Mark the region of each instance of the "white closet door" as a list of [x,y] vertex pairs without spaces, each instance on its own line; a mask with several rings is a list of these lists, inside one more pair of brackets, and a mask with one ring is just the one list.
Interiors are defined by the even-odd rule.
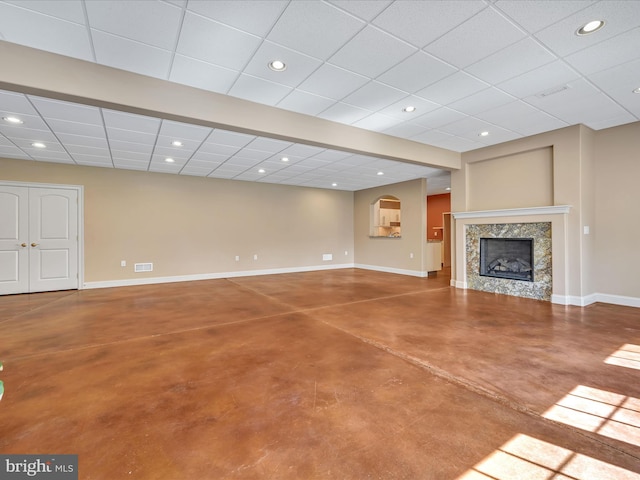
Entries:
[[37,188],[29,188],[29,195],[29,292],[35,292],[73,289],[78,288],[78,195],[76,190]]
[[29,291],[29,243],[28,188],[20,187],[0,186],[0,294],[24,293]]

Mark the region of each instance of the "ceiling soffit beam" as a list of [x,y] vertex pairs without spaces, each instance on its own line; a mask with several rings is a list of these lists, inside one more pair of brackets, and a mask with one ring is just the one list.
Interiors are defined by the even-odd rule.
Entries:
[[461,164],[460,153],[392,136],[236,98],[130,72],[7,42],[0,40],[0,57],[2,64],[0,71],[0,89],[127,112],[299,143],[450,170],[459,169]]

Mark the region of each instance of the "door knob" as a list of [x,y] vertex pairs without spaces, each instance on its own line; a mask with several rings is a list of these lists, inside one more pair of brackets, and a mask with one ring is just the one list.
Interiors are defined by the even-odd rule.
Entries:
[[39,244],[36,243],[31,243],[31,247],[35,247]]
[[27,247],[27,244],[26,243],[22,243],[20,246],[24,248],[25,247]]

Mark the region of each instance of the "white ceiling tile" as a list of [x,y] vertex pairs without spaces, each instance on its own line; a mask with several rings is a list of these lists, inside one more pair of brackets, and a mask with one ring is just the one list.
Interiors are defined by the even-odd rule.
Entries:
[[169,72],[172,55],[171,51],[162,49],[100,31],[92,30],[93,43],[98,63],[112,67],[167,80]]
[[176,54],[171,67],[171,72],[169,76],[170,81],[218,93],[227,93],[240,73],[239,72],[199,60]]
[[99,124],[94,124],[79,122],[48,118],[47,123],[50,128],[56,135],[65,134],[77,135],[89,137],[96,137],[105,138],[105,130],[103,125]]
[[0,145],[0,156],[5,158],[18,159],[30,159],[30,157],[17,147],[11,146]]
[[392,2],[391,0],[329,0],[330,3],[366,21],[370,21],[374,18]]
[[72,158],[76,164],[83,165],[101,167],[113,168],[113,164],[110,157],[106,156],[99,156],[84,154],[78,154],[72,153]]
[[283,11],[288,2],[281,0],[190,0],[186,6],[189,10],[216,21],[249,33],[262,36],[267,34]]
[[182,166],[174,164],[162,163],[153,163],[149,165],[148,171],[152,172],[178,174],[182,168]]
[[514,97],[494,88],[488,88],[456,102],[449,104],[449,107],[468,115],[474,115],[484,111],[489,110],[514,101]]
[[342,98],[368,82],[368,78],[330,64],[324,64],[297,87],[301,90],[336,100],[342,99]]
[[371,81],[343,99],[342,102],[369,110],[374,111],[384,108],[408,96],[407,92],[396,89],[375,81]]
[[103,109],[102,111],[104,122],[107,127],[115,128],[123,130],[128,130],[156,135],[158,133],[161,123],[161,119],[146,116]]
[[212,128],[167,120],[163,120],[160,129],[159,135],[166,137],[170,137],[177,140],[190,140],[196,142],[201,142],[205,140],[212,131]]
[[239,147],[243,147],[252,141],[256,137],[253,135],[228,131],[219,129],[215,129],[206,140],[205,145],[216,144]]
[[523,98],[531,95],[535,95],[553,88],[558,87],[578,79],[579,75],[562,61],[559,60],[546,65],[499,84],[499,88],[519,98]]
[[186,165],[190,167],[204,168],[208,168],[209,171],[223,163],[227,158],[222,156],[217,161],[209,160],[199,160],[194,158],[190,159]]
[[99,108],[81,105],[73,103],[55,100],[46,99],[41,97],[29,96],[30,100],[39,113],[45,118],[62,119],[67,121],[80,122],[96,125],[102,125],[102,119]]
[[592,4],[596,0],[574,0],[548,1],[497,0],[494,5],[527,30],[534,33],[543,28],[551,24],[555,23]]
[[[285,47],[270,42],[264,41],[243,71],[244,73],[265,79],[275,83],[286,85],[290,87],[296,87],[320,66],[323,62]],[[274,60],[281,60],[286,64],[287,68],[283,71],[275,71],[269,68],[269,63]]]
[[150,166],[165,166],[168,168],[181,168],[187,163],[188,159],[184,158],[174,157],[169,157],[175,161],[171,162],[166,162],[167,156],[158,154],[157,155],[155,151],[151,157]]
[[262,137],[258,137],[249,143],[247,146],[248,149],[258,150],[268,152],[275,153],[280,152],[293,144],[290,142]]
[[114,163],[119,162],[135,162],[141,164],[145,163],[145,169],[148,164],[150,160],[150,153],[137,152],[117,150],[111,147],[111,153]]
[[639,27],[580,51],[567,57],[566,61],[583,74],[590,74],[604,70],[636,59],[638,55],[638,45],[640,45],[640,27]]
[[374,113],[363,119],[353,123],[355,127],[361,128],[369,130],[381,132],[399,123],[399,119],[378,113]]
[[21,140],[21,145],[26,145],[30,146],[32,142],[58,143],[57,138],[49,131],[24,128],[0,124],[0,133],[13,141]]
[[110,151],[106,148],[100,148],[80,145],[64,144],[66,149],[75,159],[75,155],[91,155],[109,159],[111,161]]
[[[402,121],[410,121],[419,116],[428,112],[436,110],[441,107],[440,105],[413,95],[409,95],[394,103],[378,111],[378,113],[394,117]],[[404,111],[404,107],[412,106],[416,109],[411,112]]]
[[37,115],[14,114],[16,113],[9,110],[3,110],[4,105],[0,105],[0,117],[2,118],[10,116],[14,116],[20,119],[24,123],[20,124],[15,124],[5,121],[0,121],[0,125],[14,128],[15,129],[25,128],[35,130],[50,131],[49,123],[36,114]]
[[470,65],[512,44],[526,36],[522,31],[492,9],[487,8],[464,23],[427,46],[424,50],[439,58],[460,68]]
[[481,131],[490,131],[494,126],[489,123],[479,119],[471,117],[465,117],[465,118],[443,126],[438,129],[441,131],[454,135],[464,137],[471,135],[474,138],[479,135]]
[[85,21],[84,11],[82,7],[82,3],[75,0],[63,0],[55,2],[48,0],[5,0],[5,3],[11,4],[22,8],[30,10],[60,19],[84,25]]
[[403,123],[392,127],[384,131],[386,134],[399,137],[408,139],[417,135],[421,133],[425,132],[426,128],[417,124],[409,122],[405,122]]
[[464,0],[460,1],[414,1],[394,2],[372,22],[377,26],[418,47],[423,47],[435,40],[480,11],[487,5],[483,2],[478,0]]
[[325,149],[320,147],[313,146],[301,144],[293,144],[284,150],[280,152],[283,155],[291,156],[296,157],[301,157],[303,158],[318,155],[325,151]]
[[[173,149],[178,151],[193,152],[201,146],[203,140],[197,139],[188,139],[183,137],[179,137],[166,135],[158,135],[156,142],[156,147],[163,147]],[[182,142],[182,146],[178,146],[172,145],[172,142],[177,140]]]
[[[640,18],[640,2],[623,0],[608,0],[598,2],[538,32],[534,35],[557,55],[567,55],[594,45],[638,26],[638,18]],[[593,19],[602,19],[606,21],[605,27],[590,35],[580,36],[575,34],[576,30]]]
[[[361,29],[365,26],[364,22],[328,4],[321,2],[291,2],[268,35],[267,39],[321,60],[326,60]],[[327,25],[331,26],[330,34],[327,34]]]
[[93,60],[93,56],[89,36],[85,26],[63,20],[5,3],[0,3],[0,31],[3,40],[84,60]]
[[346,69],[368,77],[374,78],[402,61],[417,51],[415,48],[372,26],[367,26],[335,54],[330,59],[331,63]]
[[353,123],[369,115],[373,112],[357,107],[341,103],[336,103],[318,115],[318,117],[337,122],[347,124]]
[[272,156],[272,152],[268,152],[259,150],[255,150],[250,148],[243,148],[232,157],[229,160],[230,163],[235,164],[250,164],[255,161],[262,161]]
[[38,116],[37,112],[29,101],[25,95],[11,92],[0,91],[0,111],[4,113],[8,113],[20,115],[33,115]]
[[224,145],[213,143],[207,141],[199,148],[195,154],[195,156],[204,155],[217,155],[221,156],[228,157],[234,154],[239,151],[241,147],[228,145]]
[[[259,37],[243,32],[192,13],[187,12],[184,18],[176,52],[183,55],[217,65],[239,71],[245,66],[262,41]],[[224,48],[232,44],[234,48]]]
[[293,88],[275,83],[259,78],[244,74],[242,74],[237,80],[229,92],[229,95],[259,103],[274,106],[286,96]]
[[377,80],[399,89],[413,93],[456,72],[456,68],[441,61],[424,52],[420,51],[407,58],[378,77]]
[[150,2],[146,0],[127,0],[126,2],[110,1],[88,1],[84,3],[91,28],[167,50],[172,50],[176,42],[182,16],[182,11],[179,7],[163,2]]
[[193,152],[187,150],[168,147],[160,147],[156,145],[153,151],[153,155],[161,156],[164,158],[172,158],[177,161],[182,160],[187,160],[192,157]]
[[308,115],[314,116],[323,111],[334,103],[334,100],[300,90],[297,89],[292,91],[283,99],[277,104],[278,107],[284,109]]
[[27,153],[35,160],[51,162],[60,163],[68,163],[70,164],[75,163],[71,157],[65,152],[50,151],[46,151],[38,150],[39,151],[25,149],[26,154]]
[[144,144],[151,148],[154,146],[157,136],[153,134],[107,127],[107,137],[110,142],[117,141],[134,142],[132,143]]
[[444,105],[456,100],[460,99],[487,88],[490,85],[461,71],[452,75],[441,80],[430,86],[415,93],[418,96],[439,104]]
[[568,126],[568,124],[537,109],[521,101],[516,101],[487,111],[479,113],[476,116],[481,119],[496,125],[507,127],[515,132],[524,135],[531,135]]
[[632,62],[597,73],[592,76],[592,81],[603,91],[612,98],[622,105],[638,119],[640,119],[640,94],[633,93],[633,90],[640,87],[640,59]]
[[115,155],[114,151],[131,152],[144,154],[151,155],[153,148],[153,144],[143,144],[137,143],[118,140],[111,140],[110,138],[109,143],[113,155]]
[[105,137],[94,137],[70,134],[62,133],[57,133],[56,135],[60,142],[65,145],[75,145],[91,147],[96,148],[108,149],[109,145]]
[[494,84],[501,82],[535,69],[546,64],[550,63],[557,58],[541,46],[531,38],[525,38],[506,48],[466,68],[465,71],[489,83]]

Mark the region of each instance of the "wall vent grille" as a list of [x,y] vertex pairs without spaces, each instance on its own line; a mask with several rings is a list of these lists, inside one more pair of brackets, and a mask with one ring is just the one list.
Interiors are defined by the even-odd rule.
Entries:
[[153,263],[138,263],[134,264],[134,272],[138,273],[143,272],[149,272],[153,271]]

